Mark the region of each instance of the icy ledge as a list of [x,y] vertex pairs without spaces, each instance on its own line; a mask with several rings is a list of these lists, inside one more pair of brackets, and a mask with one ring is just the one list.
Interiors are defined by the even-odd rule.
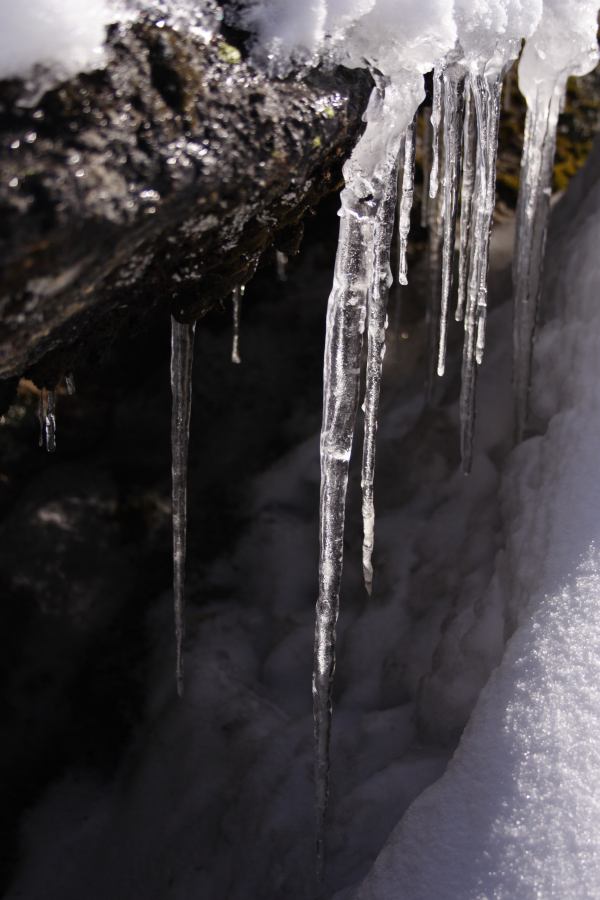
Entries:
[[600,312],[597,302],[600,286],[597,249],[600,238],[600,145],[597,141],[594,154],[556,214],[560,246],[547,273],[545,303],[558,312],[540,331],[533,394],[534,412],[550,421],[544,436],[527,441],[514,450],[503,480],[508,539],[484,602],[505,608],[517,626],[500,665],[483,691],[454,758],[443,778],[418,798],[397,827],[353,900],[528,900],[535,897],[594,897],[600,882],[600,620],[600,486],[598,482],[600,386]]

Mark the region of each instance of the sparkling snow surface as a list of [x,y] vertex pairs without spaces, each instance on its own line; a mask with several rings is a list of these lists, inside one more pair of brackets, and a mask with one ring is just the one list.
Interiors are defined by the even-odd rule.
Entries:
[[598,247],[600,239],[600,184],[596,178],[600,149],[597,143],[594,157],[558,211],[543,307],[552,314],[538,336],[533,410],[548,423],[542,435],[528,440],[514,451],[501,484],[508,544],[497,557],[495,573],[482,604],[502,606],[516,627],[501,664],[482,693],[457,751],[443,778],[418,798],[397,827],[356,896],[357,900],[531,900],[538,898],[597,898],[600,884],[600,552],[600,328]]

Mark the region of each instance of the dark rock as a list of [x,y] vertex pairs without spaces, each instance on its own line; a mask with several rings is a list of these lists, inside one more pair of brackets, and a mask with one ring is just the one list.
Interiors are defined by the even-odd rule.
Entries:
[[324,195],[341,184],[341,164],[357,139],[371,83],[365,72],[316,70],[301,78],[273,81],[246,61],[239,50],[216,35],[207,45],[196,35],[170,27],[148,15],[125,25],[112,26],[107,37],[107,67],[71,79],[45,92],[33,106],[17,102],[24,85],[17,82],[0,83],[0,380],[28,371],[37,383],[52,387],[61,374],[112,340],[116,332],[137,327],[154,309],[170,304],[175,315],[185,321],[199,317],[252,276],[263,253],[274,245],[288,251],[298,244],[302,215]]

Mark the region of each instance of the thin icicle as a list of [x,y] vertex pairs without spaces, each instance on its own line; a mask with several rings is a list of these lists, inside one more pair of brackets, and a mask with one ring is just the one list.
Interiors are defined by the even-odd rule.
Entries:
[[277,277],[280,282],[287,282],[287,268],[288,258],[286,254],[281,251],[276,251],[276,259]]
[[478,74],[471,81],[477,118],[477,164],[476,179],[472,205],[472,234],[466,307],[460,403],[461,431],[461,451],[464,472],[470,472],[472,460],[475,411],[476,369],[482,360],[485,343],[485,333],[487,310],[487,278],[489,259],[489,244],[495,198],[496,159],[502,82],[500,75],[488,78]]
[[331,722],[331,695],[335,661],[335,630],[338,616],[343,557],[343,540],[348,469],[358,402],[361,354],[366,315],[367,294],[373,268],[373,242],[375,205],[368,201],[356,202],[357,210],[344,206],[350,202],[343,196],[333,288],[328,302],[324,369],[323,420],[320,445],[321,467],[319,593],[316,609],[315,654],[313,690],[315,740],[315,778],[317,825],[317,877],[322,878],[324,863],[325,820],[329,791],[329,753]]
[[241,307],[241,302],[244,295],[245,285],[235,287],[232,295],[233,309],[233,332],[232,341],[231,362],[235,364],[240,364],[242,360],[240,354],[240,329]]
[[440,128],[442,117],[443,87],[443,79],[444,67],[435,67],[433,74],[433,91],[431,116],[432,138],[432,161],[430,178],[429,183],[429,197],[434,200],[437,196],[439,185],[439,144]]
[[477,136],[476,117],[469,76],[466,77],[464,90],[465,96],[464,131],[461,200],[458,296],[455,317],[456,321],[463,321],[466,302],[470,249],[472,205],[475,179],[475,169]]
[[443,124],[444,173],[442,277],[442,290],[440,308],[439,345],[437,368],[438,376],[444,376],[447,339],[448,313],[453,281],[457,209],[457,198],[460,173],[463,126],[464,96],[464,69],[457,67],[451,67],[444,70],[443,79],[444,83],[443,100],[444,107]]
[[73,373],[67,373],[65,376],[65,387],[68,395],[74,395],[76,392],[76,386],[75,379]]
[[176,648],[176,681],[178,694],[182,697],[184,672],[183,655],[183,643],[185,631],[185,597],[184,593],[187,534],[187,480],[189,433],[192,397],[192,374],[195,324],[183,324],[172,317],[171,338],[171,372],[172,409],[171,430],[172,467],[172,521],[173,543],[173,581]]
[[[325,827],[329,790],[329,752],[331,729],[333,676],[335,667],[335,639],[343,561],[344,525],[348,471],[358,404],[363,338],[366,323],[368,299],[376,278],[375,291],[381,295],[380,273],[389,279],[389,246],[393,229],[396,183],[395,175],[402,136],[412,118],[422,95],[422,79],[416,74],[405,73],[403,79],[374,88],[366,114],[367,128],[344,169],[346,185],[341,197],[340,228],[333,286],[328,302],[324,363],[323,416],[320,447],[321,465],[319,588],[316,610],[313,685],[313,702],[315,745],[315,790],[317,825],[317,879],[322,882],[325,858]],[[370,355],[374,364],[381,365],[381,353],[376,349],[385,325],[385,314],[379,332],[371,335]],[[379,223],[381,229],[387,229],[386,241],[379,240],[380,252],[376,263],[374,245]],[[384,224],[382,205],[386,196],[388,218]],[[375,318],[376,301],[370,307]],[[376,399],[373,388],[370,403]]]
[[428,223],[428,218],[429,212],[428,208],[430,175],[432,146],[431,119],[431,112],[429,108],[423,107],[422,154],[422,161],[423,181],[421,197],[421,210],[420,221],[421,227],[426,228]]
[[[391,175],[378,211],[374,229],[374,261],[372,285],[368,297],[367,320],[367,355],[364,409],[364,436],[361,486],[362,490],[363,543],[362,550],[363,572],[366,590],[371,595],[373,577],[372,556],[374,544],[374,529],[375,521],[374,498],[375,446],[387,323],[387,308],[389,291],[392,281],[390,265],[390,255],[398,181],[396,166]],[[409,165],[414,166],[414,121],[407,131],[407,139],[412,145],[407,154],[405,142],[405,164],[408,155],[410,159]],[[405,169],[403,183],[403,189],[407,173]]]
[[443,215],[444,198],[442,192],[438,192],[437,196],[429,201],[428,243],[427,252],[428,282],[428,291],[426,317],[428,346],[427,351],[426,401],[430,403],[433,399],[436,382],[436,377],[438,357],[442,271]]
[[513,380],[515,396],[515,427],[517,441],[523,438],[527,420],[529,391],[531,376],[534,334],[542,282],[543,266],[549,211],[557,126],[563,92],[559,89],[554,91],[538,92],[526,116],[524,148],[522,157],[513,268],[514,304],[513,335]]
[[406,131],[404,141],[402,187],[398,218],[399,248],[399,272],[398,279],[400,284],[404,285],[408,284],[407,273],[407,247],[410,228],[410,222],[414,193],[415,157],[415,142],[416,116]]
[[40,428],[39,447],[45,447],[47,452],[55,452],[56,448],[56,419],[55,402],[56,398],[55,391],[42,388],[39,400],[39,412],[38,410]]

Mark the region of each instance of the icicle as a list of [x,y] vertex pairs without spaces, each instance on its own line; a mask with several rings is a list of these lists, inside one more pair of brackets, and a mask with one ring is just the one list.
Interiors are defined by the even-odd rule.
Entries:
[[443,93],[444,112],[443,121],[444,171],[442,278],[442,289],[440,310],[439,347],[437,366],[437,376],[444,376],[447,338],[448,312],[453,279],[457,207],[457,195],[460,178],[464,99],[464,70],[452,66],[443,73],[444,88]]
[[[344,169],[345,187],[341,196],[340,229],[332,290],[328,301],[324,362],[323,413],[320,446],[321,469],[319,591],[316,607],[313,684],[313,704],[315,747],[315,790],[317,826],[317,879],[322,883],[325,858],[325,825],[329,791],[329,752],[331,729],[333,676],[335,667],[335,640],[343,561],[344,525],[348,473],[359,395],[363,336],[369,307],[368,395],[365,403],[367,427],[374,436],[385,327],[385,297],[390,277],[390,251],[397,187],[397,168],[402,136],[412,120],[423,94],[422,75],[404,71],[401,78],[383,81],[378,75],[365,115],[367,126]],[[372,447],[364,453],[374,462]]]
[[39,447],[45,447],[47,452],[55,452],[56,448],[56,425],[55,402],[55,391],[42,388],[39,399],[39,408],[38,412],[40,427]]
[[438,357],[442,271],[443,211],[444,200],[442,192],[438,192],[435,198],[430,199],[429,209],[427,261],[428,271],[428,292],[426,316],[428,349],[427,353],[426,400],[429,404],[432,400],[435,387]]
[[245,286],[237,286],[234,290],[232,295],[233,307],[233,334],[232,341],[231,362],[237,364],[241,364],[241,358],[239,350],[240,344],[240,330],[241,302],[245,290]]
[[423,181],[421,197],[421,212],[420,221],[421,227],[426,228],[428,223],[429,179],[431,163],[431,154],[432,150],[431,141],[432,136],[431,131],[431,112],[426,106],[423,110],[422,154],[422,161]]
[[173,580],[176,647],[176,683],[179,696],[183,695],[183,642],[185,630],[184,612],[185,606],[184,588],[187,533],[187,477],[189,434],[192,396],[192,372],[195,324],[182,324],[172,317],[171,342],[171,380],[172,402],[171,437],[172,461],[172,520],[173,542]]
[[416,117],[406,131],[404,142],[404,155],[401,198],[399,206],[398,222],[399,244],[399,272],[398,279],[400,284],[404,285],[408,284],[407,273],[407,246],[410,227],[410,221],[414,192],[415,156],[415,139]]
[[429,197],[434,200],[438,194],[439,180],[439,138],[442,113],[443,79],[444,67],[435,67],[433,74],[433,92],[431,118],[432,136],[432,161],[429,185]]
[[559,88],[553,92],[538,92],[534,103],[527,111],[523,154],[522,158],[513,267],[514,305],[513,334],[513,378],[515,397],[515,423],[517,441],[522,439],[526,425],[531,374],[534,333],[542,281],[544,254],[548,221],[557,125],[563,93]]
[[[361,485],[362,489],[363,541],[362,553],[364,581],[367,592],[371,595],[373,576],[372,560],[375,521],[374,498],[375,445],[387,322],[387,308],[389,289],[391,285],[390,255],[398,181],[396,166],[387,184],[384,196],[379,208],[374,229],[374,262],[372,286],[368,296],[367,321],[367,355],[364,412],[364,436]],[[409,159],[409,166],[414,166],[414,122],[408,127],[405,145],[405,163]],[[405,197],[406,169],[403,178],[403,202]],[[409,140],[412,146],[407,150]]]
[[478,74],[472,80],[471,84],[473,92],[478,124],[476,181],[472,205],[472,234],[467,295],[460,403],[461,429],[461,451],[464,472],[469,472],[471,468],[475,410],[476,367],[482,360],[485,343],[485,332],[487,309],[487,277],[489,258],[489,244],[495,198],[496,159],[502,82],[500,75],[489,79]]
[[321,471],[319,595],[316,608],[315,655],[313,686],[315,736],[315,776],[317,819],[317,875],[322,877],[324,861],[324,826],[328,800],[329,754],[331,719],[331,693],[335,662],[335,629],[338,615],[343,556],[343,539],[348,469],[358,402],[361,354],[366,315],[367,294],[373,268],[373,246],[375,203],[371,200],[354,200],[347,189],[343,192],[339,239],[332,290],[328,303],[324,365],[323,420],[320,445]]
[[286,254],[280,251],[276,251],[276,257],[277,277],[280,282],[287,282],[287,268],[288,258]]
[[455,317],[456,321],[463,321],[466,299],[470,250],[471,222],[472,204],[475,179],[475,167],[477,132],[476,125],[476,118],[469,76],[467,76],[465,83],[464,145],[463,154],[461,200],[458,296]]
[[76,392],[76,388],[75,379],[73,373],[67,373],[65,376],[65,387],[68,395],[74,395]]

